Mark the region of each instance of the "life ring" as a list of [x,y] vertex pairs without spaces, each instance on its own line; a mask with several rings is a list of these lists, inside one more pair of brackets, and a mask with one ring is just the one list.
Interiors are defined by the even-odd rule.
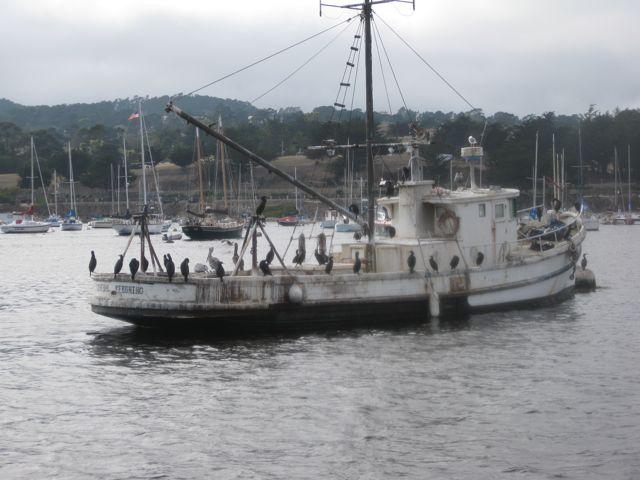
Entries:
[[459,217],[456,216],[454,212],[446,208],[443,213],[438,217],[438,226],[441,231],[446,235],[452,236],[457,234],[459,229],[460,221]]

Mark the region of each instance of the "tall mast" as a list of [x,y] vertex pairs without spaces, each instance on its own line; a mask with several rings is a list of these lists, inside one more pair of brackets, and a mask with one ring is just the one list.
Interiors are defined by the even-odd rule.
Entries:
[[117,208],[117,213],[119,216],[120,212],[120,177],[121,179],[120,172],[120,164],[118,163],[116,168],[117,184],[116,200]]
[[57,217],[58,213],[58,190],[57,173],[55,169],[53,171],[54,195],[54,204],[55,214]]
[[113,215],[114,211],[114,174],[113,163],[111,163],[110,166],[110,172],[111,192],[111,215]]
[[630,179],[630,175],[631,169],[630,162],[631,158],[630,153],[630,143],[628,146],[628,164],[627,168],[628,172],[628,209],[627,207],[629,214],[631,211],[631,190],[630,183],[631,185]]
[[144,142],[143,121],[143,117],[141,104],[141,100],[139,100],[139,121],[140,127],[141,157],[142,179],[143,203],[143,210],[147,205],[147,191],[146,178],[145,165]]
[[533,208],[537,207],[536,206],[537,198],[537,182],[538,160],[538,156],[539,132],[536,130],[535,149],[534,163],[533,188]]
[[583,193],[584,186],[583,169],[582,148],[581,129],[580,125],[578,130],[579,152],[579,168],[580,172],[579,175],[580,185],[579,194],[581,205],[582,209],[583,196],[584,192]]
[[30,177],[31,189],[31,206],[35,205],[34,204],[34,144],[33,137],[31,137],[30,140],[30,147],[31,173]]
[[[227,181],[225,163],[225,145],[221,143],[220,148],[220,157],[221,169],[223,184],[224,208],[227,213],[229,208],[228,204],[227,185]],[[223,129],[221,115],[219,115],[218,124],[218,129],[219,133],[223,133]]]
[[374,176],[373,153],[372,146],[374,133],[373,100],[372,59],[371,25],[372,11],[371,0],[365,0],[363,7],[363,17],[365,25],[365,65],[366,77],[365,81],[366,85],[366,141],[367,163],[367,198],[368,228],[369,226],[367,265],[369,271],[375,271],[375,258],[373,246],[374,245],[375,221]]
[[196,128],[196,144],[197,160],[197,164],[199,184],[199,205],[200,213],[205,214],[205,202],[203,182],[202,161],[201,142],[200,144],[199,130],[200,129]]
[[126,138],[123,132],[123,149],[124,171],[124,177],[125,195],[126,205],[126,209],[128,212],[130,207],[129,200],[128,177],[127,163],[126,142]]
[[68,140],[68,152],[69,166],[69,170],[70,178],[69,176],[70,190],[70,209],[75,211],[74,190],[74,183],[72,163],[71,152],[71,144]]

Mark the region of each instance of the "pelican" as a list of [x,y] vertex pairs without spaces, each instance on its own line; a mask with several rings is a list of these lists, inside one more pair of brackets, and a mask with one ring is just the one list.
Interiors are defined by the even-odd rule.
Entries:
[[239,259],[238,250],[238,246],[237,242],[234,242],[234,253],[232,259],[234,265],[237,264],[237,263]]
[[584,253],[581,262],[581,267],[583,271],[586,269],[587,265],[586,253]]
[[273,247],[271,247],[271,248],[267,254],[265,259],[267,263],[268,264],[270,265],[273,261],[275,254]]
[[209,265],[211,270],[214,272],[217,270],[217,266],[220,262],[221,261],[217,258],[212,256],[212,255],[214,248],[210,247],[208,252],[207,261]]

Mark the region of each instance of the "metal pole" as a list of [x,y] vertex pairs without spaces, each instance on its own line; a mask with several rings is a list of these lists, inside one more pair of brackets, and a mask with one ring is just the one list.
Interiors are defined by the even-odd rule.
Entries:
[[188,122],[240,153],[246,156],[252,161],[262,166],[270,172],[277,175],[286,181],[296,186],[301,190],[315,198],[331,208],[338,211],[360,225],[364,225],[364,221],[358,218],[346,208],[342,206],[308,186],[304,183],[295,179],[290,175],[276,167],[266,160],[259,156],[222,134],[214,130],[170,102],[166,108],[166,112],[173,112]]
[[31,206],[35,205],[34,204],[34,143],[33,138],[32,136],[30,140],[31,170],[30,182],[31,184]]
[[538,160],[538,154],[539,136],[539,132],[536,130],[535,150],[534,167],[534,172],[533,195],[533,206],[535,209],[537,201],[537,182]]
[[367,271],[375,271],[375,252],[374,248],[375,224],[374,172],[372,145],[374,133],[373,103],[372,58],[371,21],[372,14],[371,0],[365,0],[363,8],[363,14],[365,26],[365,64],[366,78],[365,82],[366,86],[366,122],[367,166],[367,180],[368,226]]
[[129,200],[128,177],[127,161],[126,148],[126,138],[123,132],[123,149],[124,171],[124,178],[125,194],[126,206],[126,210],[129,211],[130,205]]
[[143,123],[143,117],[142,113],[141,100],[139,100],[139,117],[140,129],[141,151],[141,157],[142,179],[143,203],[143,207],[147,205],[146,175],[145,168],[144,142]]

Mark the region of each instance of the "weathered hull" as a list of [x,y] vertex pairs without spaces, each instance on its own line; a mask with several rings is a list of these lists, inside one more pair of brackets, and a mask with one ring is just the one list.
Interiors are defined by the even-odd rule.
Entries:
[[474,267],[463,270],[437,273],[409,272],[374,273],[355,275],[345,269],[328,276],[320,270],[290,275],[225,277],[224,283],[213,277],[192,275],[188,282],[176,279],[170,284],[165,276],[139,275],[134,283],[124,274],[114,279],[111,275],[101,274],[94,276],[98,290],[91,302],[94,312],[136,324],[148,326],[209,327],[216,329],[246,331],[271,329],[340,327],[423,321],[430,317],[431,303],[437,302],[442,315],[544,305],[563,300],[573,293],[575,266],[573,261],[580,245],[573,255],[566,249],[548,252],[501,267],[485,268]]
[[3,225],[0,229],[3,233],[12,234],[44,233],[48,232],[50,228],[49,224],[28,225],[16,224],[6,224],[8,225]]
[[193,240],[211,240],[235,238],[241,238],[244,226],[242,225],[235,227],[231,227],[227,228],[212,226],[189,225],[182,228],[183,233]]

